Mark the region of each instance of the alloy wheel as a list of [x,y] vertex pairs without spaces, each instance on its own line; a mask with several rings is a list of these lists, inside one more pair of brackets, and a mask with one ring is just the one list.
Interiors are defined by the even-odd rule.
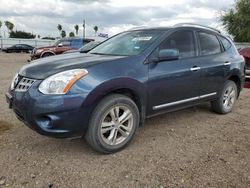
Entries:
[[229,86],[225,91],[223,97],[223,105],[226,110],[231,110],[236,100],[237,95],[236,92],[235,88],[233,86]]
[[101,124],[101,130],[100,128],[101,133],[101,137],[104,142],[109,145],[117,145],[125,141],[128,137],[129,136],[134,125],[133,119],[133,115],[130,109],[126,106],[117,105],[117,106],[112,107],[104,117]]

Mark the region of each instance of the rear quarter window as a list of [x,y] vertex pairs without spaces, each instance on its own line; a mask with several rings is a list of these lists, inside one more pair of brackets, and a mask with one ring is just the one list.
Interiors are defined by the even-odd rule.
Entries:
[[230,41],[224,37],[220,36],[219,35],[219,39],[220,39],[225,50],[225,51],[229,49],[232,45]]
[[215,35],[208,33],[202,32],[198,32],[198,36],[200,44],[200,55],[210,55],[217,54],[221,52],[221,47],[220,43],[218,39]]

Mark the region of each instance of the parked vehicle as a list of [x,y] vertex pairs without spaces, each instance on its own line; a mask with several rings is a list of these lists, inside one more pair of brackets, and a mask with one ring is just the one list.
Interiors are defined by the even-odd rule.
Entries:
[[134,136],[139,125],[143,125],[145,118],[166,112],[177,110],[206,102],[211,102],[212,108],[216,113],[225,114],[231,112],[244,83],[244,60],[235,47],[232,41],[216,30],[202,26],[190,24],[183,24],[172,27],[136,29],[121,33],[105,41],[86,54],[82,53],[75,53],[41,59],[34,63],[24,66],[14,78],[11,84],[10,89],[6,95],[7,101],[19,120],[23,121],[26,125],[41,134],[53,137],[85,137],[90,146],[97,151],[105,153],[117,152],[127,146]]
[[35,48],[31,46],[26,44],[16,44],[12,46],[7,48],[4,48],[1,50],[7,53],[20,53],[22,52],[29,53]]
[[69,50],[63,53],[63,54],[72,53],[78,52],[82,53],[86,53],[93,49],[95,47],[102,42],[94,41],[92,41],[88,43],[83,46],[78,50]]
[[245,88],[250,88],[250,48],[242,48],[244,49],[240,49],[239,52],[245,59],[246,65],[246,71],[245,82],[246,80],[245,84]]
[[74,37],[70,38],[65,38],[58,40],[55,44],[51,46],[35,48],[32,52],[31,55],[31,60],[33,60],[45,57],[61,54],[65,52],[66,51],[74,49],[77,50],[83,46],[84,45],[92,41],[93,41],[93,39],[89,39],[85,38],[85,39]]

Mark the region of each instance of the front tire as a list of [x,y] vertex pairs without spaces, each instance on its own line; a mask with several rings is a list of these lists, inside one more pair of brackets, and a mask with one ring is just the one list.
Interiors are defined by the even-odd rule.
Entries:
[[90,146],[95,150],[102,153],[114,153],[122,149],[127,146],[134,136],[138,127],[139,123],[139,111],[137,105],[128,97],[123,95],[117,94],[113,94],[104,98],[97,106],[93,112],[90,121],[89,127],[85,137]]
[[228,80],[225,84],[222,90],[218,95],[217,99],[215,101],[211,102],[212,108],[213,111],[220,114],[226,114],[231,112],[237,99],[238,95],[238,90],[236,85],[234,81]]

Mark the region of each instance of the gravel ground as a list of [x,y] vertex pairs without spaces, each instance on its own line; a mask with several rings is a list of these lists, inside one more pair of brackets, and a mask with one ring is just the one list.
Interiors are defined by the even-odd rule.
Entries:
[[215,187],[250,187],[250,90],[243,90],[240,98],[232,113],[227,115],[218,115],[211,112],[209,104],[206,104],[180,111],[171,113],[148,119],[145,126],[140,128],[131,144],[124,150],[118,153],[110,155],[101,155],[92,151],[82,139],[66,140],[49,138],[37,134],[18,121],[6,104],[4,95],[14,74],[28,59],[28,54],[8,54],[0,53],[0,153],[0,187],[89,187]]

